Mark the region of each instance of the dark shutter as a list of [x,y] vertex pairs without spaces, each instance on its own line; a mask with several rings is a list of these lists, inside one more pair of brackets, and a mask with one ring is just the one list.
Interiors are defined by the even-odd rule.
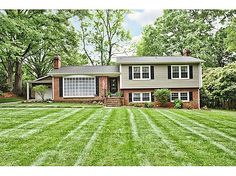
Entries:
[[154,79],[154,66],[151,66],[151,79]]
[[191,64],[189,67],[189,74],[190,74],[189,78],[192,79],[193,79],[193,66]]
[[129,66],[129,80],[132,80],[132,66]]
[[192,92],[189,92],[189,101],[192,101],[193,99]]
[[168,66],[168,79],[171,79],[171,66]]
[[151,101],[154,102],[154,92],[151,92]]
[[132,93],[129,93],[129,102],[132,102]]
[[96,96],[99,96],[99,78],[100,77],[96,76]]
[[59,79],[59,97],[63,97],[63,78],[61,76]]

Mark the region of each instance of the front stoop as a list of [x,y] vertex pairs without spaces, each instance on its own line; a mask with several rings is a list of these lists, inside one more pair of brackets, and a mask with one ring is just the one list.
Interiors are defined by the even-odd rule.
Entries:
[[108,97],[110,98],[106,98],[106,106],[111,107],[119,107],[123,105],[124,99],[123,97]]

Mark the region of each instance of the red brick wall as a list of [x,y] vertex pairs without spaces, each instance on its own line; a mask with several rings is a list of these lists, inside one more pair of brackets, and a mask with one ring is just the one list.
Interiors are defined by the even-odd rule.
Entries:
[[106,76],[100,76],[99,79],[99,97],[103,98],[106,96],[108,85],[107,87],[108,81],[108,77]]
[[[184,88],[186,89],[171,89],[171,91],[177,91],[181,92],[182,91],[186,91],[193,92],[193,101],[188,102],[184,102],[183,105],[184,108],[186,108],[190,106],[195,109],[199,108],[198,93],[198,89],[194,88],[186,88],[188,89]],[[129,93],[134,92],[154,92],[154,89],[125,89],[124,91],[123,89],[124,99],[124,104],[127,105],[129,104]],[[174,106],[172,102],[168,102],[167,105],[167,107],[172,107]]]

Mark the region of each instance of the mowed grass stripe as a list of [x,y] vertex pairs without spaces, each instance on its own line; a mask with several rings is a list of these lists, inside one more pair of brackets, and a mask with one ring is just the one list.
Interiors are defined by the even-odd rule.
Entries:
[[[176,146],[179,150],[183,151],[184,155],[180,157],[174,157],[172,156],[174,160],[174,164],[170,164],[172,165],[193,166],[204,165],[204,163],[208,158],[210,161],[208,154],[209,150],[208,149],[207,151],[208,147],[205,143],[199,136],[193,135],[190,131],[183,128],[177,124],[165,117],[161,114],[157,112],[156,113],[156,109],[146,109],[147,114],[148,114],[156,124],[162,128],[162,129],[170,139],[175,142]],[[219,152],[213,150],[210,152]]]
[[81,164],[90,151],[93,146],[94,143],[97,138],[98,134],[102,129],[107,120],[108,117],[109,119],[110,115],[110,114],[112,110],[111,109],[107,111],[109,112],[103,117],[103,118],[95,132],[94,132],[92,136],[86,145],[84,149],[80,154],[77,159],[74,165],[77,166]]
[[[129,109],[127,109],[129,116],[132,132],[133,137],[136,142],[138,146],[143,144],[142,143],[142,142],[139,136],[135,120],[133,112]],[[149,166],[150,164],[150,163],[146,156],[142,153],[140,152],[142,152],[141,148],[138,149],[141,151],[137,152],[137,154],[140,160],[140,165],[143,166]]]
[[[12,137],[8,138],[0,138],[1,143],[2,141],[7,144],[0,152],[0,158],[2,158],[6,163],[10,163],[7,165],[31,165],[36,159],[43,151],[54,150],[55,146],[59,143],[60,140],[72,130],[77,127],[77,125],[85,119],[91,114],[95,112],[96,109],[93,109],[87,108],[83,110],[74,115],[69,118],[64,119],[64,120],[47,127],[42,131],[41,132],[36,134],[37,135],[32,135],[27,138],[16,138]],[[0,166],[1,164],[2,163],[0,159]],[[21,157],[18,157],[20,153]],[[72,147],[74,146],[70,146],[68,147]],[[71,137],[70,140],[72,139]]]
[[[60,113],[61,111],[57,112],[54,112],[46,115],[39,118],[34,119],[21,124],[17,126],[14,126],[14,127],[10,129],[6,129],[6,130],[0,132],[0,136],[3,136],[10,133],[11,132],[24,127],[28,126],[34,124],[32,125],[36,124],[36,123],[48,118],[52,117],[53,116]],[[63,111],[62,109],[63,112],[67,110],[65,110]]]
[[195,111],[191,110],[183,110],[181,111],[189,115],[188,117],[192,117],[197,120],[197,119],[201,118],[200,119],[207,121],[205,122],[209,122],[209,121],[219,125],[223,125],[223,126],[231,128],[235,128],[236,126],[236,122],[233,122],[225,120],[222,118],[220,119],[212,117],[202,112],[194,110]]
[[147,114],[143,112],[144,111],[139,109],[140,114],[141,113],[153,130],[153,131],[161,140],[160,142],[164,143],[170,150],[172,154],[178,157],[181,155],[185,155],[181,152],[183,151],[178,151],[174,143],[164,134],[160,128],[156,126],[156,125],[150,118]]
[[[89,122],[95,118],[99,116],[96,114],[101,114],[102,112],[102,110],[100,109],[98,110],[97,110],[91,114],[84,120],[80,123],[79,124],[77,127],[69,131],[60,141],[54,149],[55,150],[44,151],[46,152],[41,153],[37,158],[32,164],[32,165],[37,166],[42,165],[47,158],[51,155],[55,155],[59,152],[57,150],[61,147],[66,139],[72,136],[73,138],[76,132],[77,132]],[[82,133],[81,132],[79,137],[81,137]],[[77,139],[79,140],[78,137]]]
[[133,140],[131,131],[132,131],[129,119],[128,113],[125,108],[116,108],[112,109],[111,116],[107,119],[107,123],[105,124],[98,137],[86,158],[81,165],[92,166],[136,166],[140,164],[139,159],[135,150],[140,150],[136,146],[135,142]]
[[195,120],[193,120],[187,117],[171,111],[167,111],[170,113],[174,115],[175,116],[177,116],[191,123],[203,128],[204,129],[211,133],[215,133],[221,136],[222,137],[226,138],[236,143],[236,139],[235,138],[228,135],[221,131],[214,128],[210,127],[198,122]]
[[50,112],[51,113],[56,112],[56,110],[54,110],[50,109],[46,111],[34,110],[31,111],[24,109],[23,113],[22,111],[14,111],[14,109],[13,108],[14,113],[9,115],[6,113],[5,115],[5,111],[1,111],[0,109],[0,113],[4,114],[4,116],[0,118],[1,123],[0,124],[0,132],[1,132],[8,129],[13,128],[19,125],[35,119],[42,117],[46,115]]
[[202,134],[191,127],[181,122],[180,122],[178,118],[174,118],[173,116],[174,115],[167,112],[169,111],[163,110],[157,110],[157,112],[158,112],[167,118],[171,120],[180,126],[190,131],[196,135],[197,135],[203,139],[208,141],[208,142],[212,144],[218,148],[222,150],[228,154],[232,157],[234,158],[236,157],[235,152],[229,149],[223,145],[217,142],[216,142],[209,137],[206,137],[208,136]]
[[82,110],[83,109],[73,109],[75,110],[71,110],[70,112],[67,112],[63,114],[63,113],[56,116],[56,119],[51,120],[42,125],[29,130],[21,135],[20,136],[21,138],[25,138],[30,136],[31,135],[32,135],[41,131],[46,127],[54,124],[60,121],[73,115]]
[[203,113],[200,113],[195,111],[191,113],[189,110],[176,110],[173,112],[175,112],[182,115],[201,123],[207,126],[209,126],[223,132],[229,136],[234,137],[232,138],[236,139],[236,123],[231,122],[227,121],[224,121],[222,117],[222,120],[218,120],[215,118],[209,116]]

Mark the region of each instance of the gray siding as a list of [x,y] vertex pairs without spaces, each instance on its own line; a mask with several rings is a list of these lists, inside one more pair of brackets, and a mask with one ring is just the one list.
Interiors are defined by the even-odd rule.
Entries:
[[120,66],[121,70],[121,75],[120,79],[121,85],[121,89],[138,88],[197,88],[201,86],[199,77],[199,69],[199,64],[190,64],[193,65],[193,79],[168,79],[168,65],[154,65],[154,79],[152,80],[129,80],[129,66],[133,66],[131,65],[122,65]]

